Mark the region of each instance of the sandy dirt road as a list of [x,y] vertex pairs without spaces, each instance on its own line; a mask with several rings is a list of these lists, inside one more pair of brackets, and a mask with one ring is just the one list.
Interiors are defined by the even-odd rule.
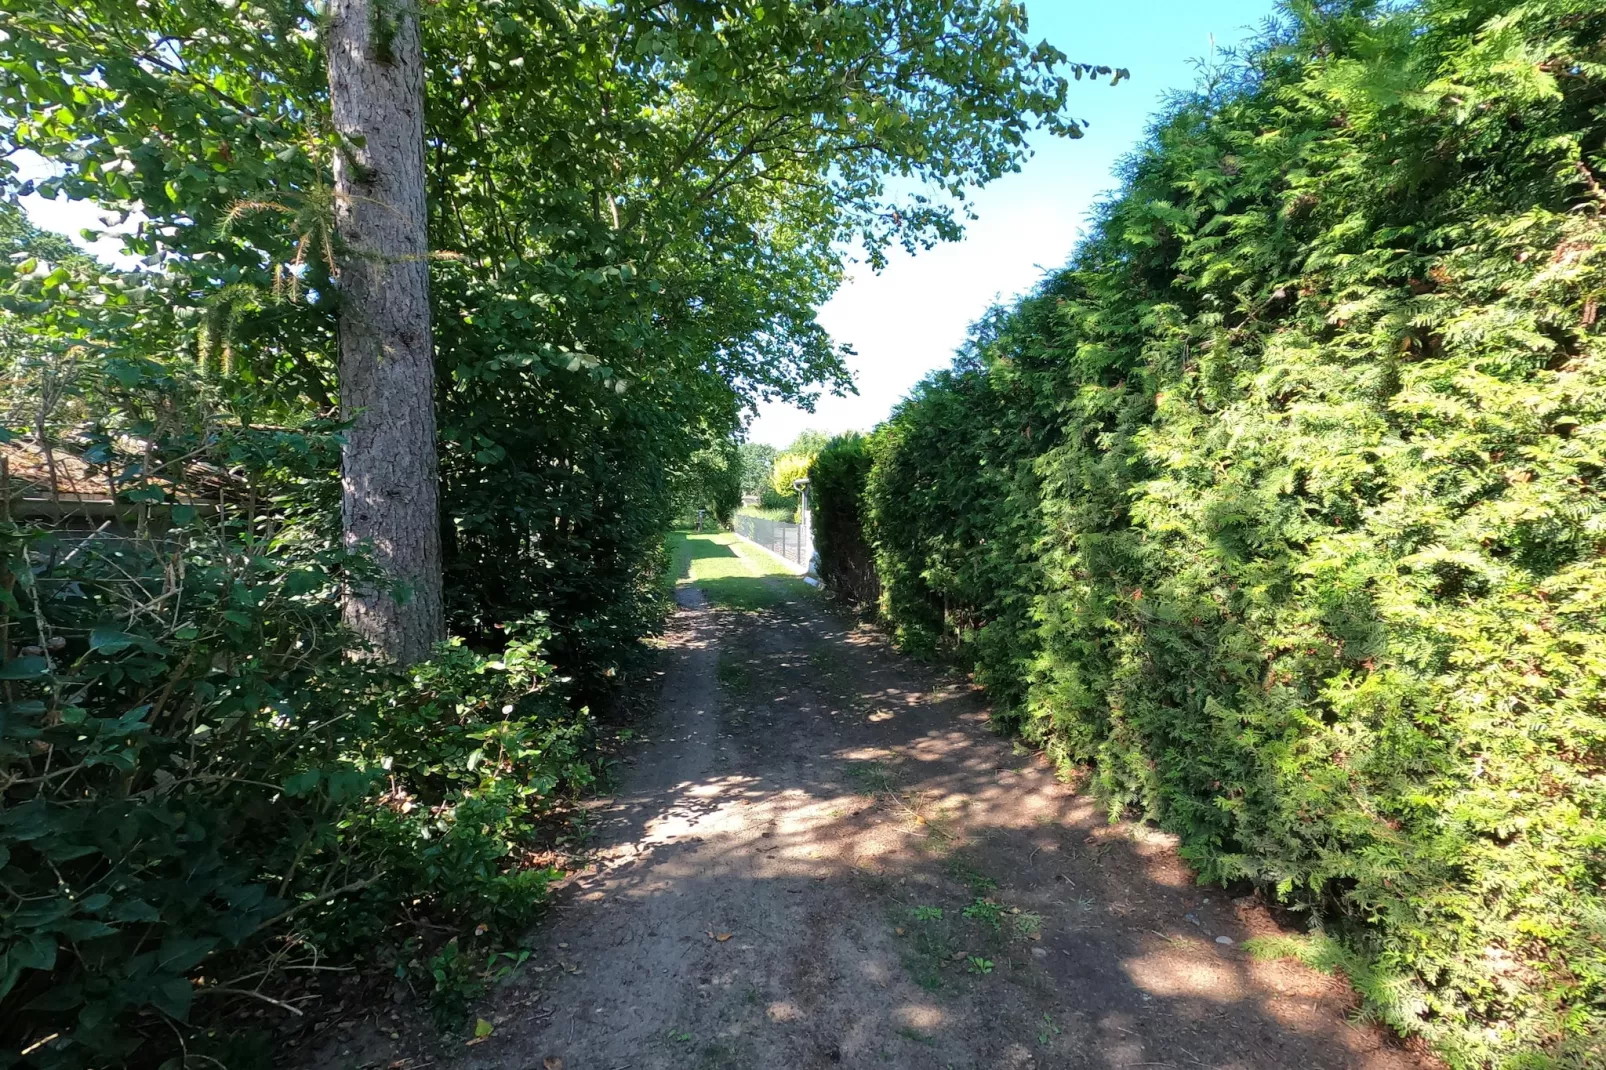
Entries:
[[1241,948],[1244,939],[1276,928],[1259,904],[1195,885],[1165,836],[1135,825],[1110,825],[1094,801],[1057,781],[1043,761],[990,732],[980,696],[891,652],[881,638],[755,564],[760,553],[722,537],[692,543],[692,556],[715,560],[731,578],[706,586],[728,601],[745,568],[754,587],[734,600],[771,606],[756,612],[722,609],[686,583],[663,651],[661,704],[612,796],[595,804],[596,864],[561,891],[557,907],[532,937],[535,964],[510,980],[483,1009],[496,1033],[473,1047],[442,1046],[435,1066],[508,1070],[750,1070],[754,1068],[1195,1068],[1406,1068],[1420,1064],[1373,1029],[1347,1024],[1349,993],[1333,981],[1291,964],[1254,962]]

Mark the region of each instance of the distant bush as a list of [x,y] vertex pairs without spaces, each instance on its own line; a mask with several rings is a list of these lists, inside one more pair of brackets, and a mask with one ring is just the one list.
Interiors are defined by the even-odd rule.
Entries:
[[1306,957],[1344,969],[1374,1014],[1401,1032],[1427,1036],[1455,1066],[1606,1066],[1606,499],[1606,355],[1598,306],[1606,288],[1606,165],[1599,142],[1606,14],[1598,5],[1432,0],[1408,6],[1307,6],[1162,118],[1071,264],[1014,307],[987,316],[951,369],[930,377],[876,434],[866,496],[885,622],[907,648],[959,659],[993,692],[999,717],[1064,764],[1085,766],[1112,812],[1146,816],[1181,834],[1184,854],[1208,881],[1250,880],[1324,929]]
[[785,512],[790,514],[789,519],[795,521],[800,499],[796,493],[780,494],[771,487],[766,486],[761,492],[759,498],[759,508],[767,512]]
[[796,505],[767,508],[762,506],[743,506],[736,511],[738,515],[744,515],[756,517],[782,523],[797,523],[798,517]]
[[726,526],[741,502],[742,461],[735,442],[725,442],[718,447],[701,450],[693,455],[686,471],[677,481],[675,496],[677,519],[682,523],[695,521],[698,511],[703,510],[712,522]]
[[837,595],[861,605],[875,605],[880,589],[875,570],[873,552],[864,537],[864,496],[871,465],[870,441],[860,434],[850,433],[831,439],[814,459],[809,471],[814,544],[819,558],[819,579]]
[[797,496],[793,486],[793,482],[807,477],[813,454],[786,453],[776,458],[771,474],[771,489],[780,497]]

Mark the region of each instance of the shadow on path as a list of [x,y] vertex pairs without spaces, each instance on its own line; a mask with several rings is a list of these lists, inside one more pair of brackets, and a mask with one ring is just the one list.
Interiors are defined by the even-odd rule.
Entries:
[[678,588],[679,610],[666,646],[661,711],[612,798],[596,801],[597,863],[563,890],[555,915],[534,934],[535,956],[486,1009],[497,1030],[483,1045],[443,1053],[437,1065],[525,1070],[559,1058],[565,1070],[882,1067],[905,1068],[1357,1068],[1391,1070],[1420,1065],[1376,1031],[1347,1024],[1348,992],[1334,982],[1291,964],[1253,962],[1240,941],[1274,926],[1259,904],[1195,886],[1167,837],[1139,826],[1107,824],[1094,802],[1057,781],[1041,761],[991,734],[978,696],[966,685],[942,682],[888,650],[877,634],[837,621],[817,599],[780,599],[765,613],[731,613],[709,607],[698,585]]

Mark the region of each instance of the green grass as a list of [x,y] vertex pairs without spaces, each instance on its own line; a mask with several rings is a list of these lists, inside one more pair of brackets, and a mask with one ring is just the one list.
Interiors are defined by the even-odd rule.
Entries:
[[955,880],[966,885],[974,896],[981,896],[998,887],[998,882],[984,873],[964,857],[955,856],[949,859],[948,867],[949,875]]
[[848,763],[844,772],[858,787],[861,794],[874,795],[890,791],[896,783],[896,772],[879,761],[857,761]]
[[734,695],[747,694],[752,688],[752,674],[748,666],[746,656],[727,649],[722,649],[719,654],[719,658],[716,669],[716,676],[721,686]]
[[996,930],[1000,928],[1001,921],[1003,914],[1003,906],[991,900],[978,897],[969,905],[964,908],[962,913],[965,918],[985,924]]
[[771,608],[782,603],[814,597],[814,590],[800,578],[789,572],[774,558],[729,532],[703,534],[674,530],[667,539],[674,585],[696,585],[711,603],[734,609],[751,611]]

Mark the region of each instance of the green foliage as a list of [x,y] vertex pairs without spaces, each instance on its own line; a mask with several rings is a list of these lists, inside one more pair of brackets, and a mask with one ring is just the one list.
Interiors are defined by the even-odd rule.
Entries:
[[770,520],[781,523],[796,523],[798,519],[796,506],[771,507],[753,506],[742,506],[736,511],[738,515],[752,516]]
[[341,551],[334,523],[339,426],[305,417],[297,428],[253,427],[249,415],[273,403],[241,377],[223,383],[193,358],[183,284],[168,274],[111,272],[21,227],[0,310],[7,412],[25,414],[35,455],[115,499],[110,520],[42,519],[37,502],[57,494],[37,472],[28,509],[8,500],[0,533],[0,1042],[36,1066],[156,1065],[188,1031],[265,997],[296,999],[313,967],[340,961],[407,965],[420,921],[473,943],[477,962],[522,928],[542,901],[553,871],[524,861],[536,821],[594,777],[589,715],[562,692],[540,651],[550,634],[538,619],[508,628],[501,653],[488,657],[455,645],[405,676],[348,657],[352,643],[337,625],[342,584],[368,576],[368,564]]
[[766,486],[761,490],[759,508],[791,523],[797,522],[797,515],[801,499],[795,491],[785,494],[778,493],[772,486]]
[[785,453],[777,457],[771,472],[771,488],[779,496],[784,497],[797,495],[792,485],[795,481],[806,478],[813,459],[812,455],[807,454]]
[[825,433],[814,429],[803,429],[782,452],[789,454],[811,456],[816,454],[825,448],[831,437]]
[[1062,762],[1087,765],[1112,811],[1145,816],[1177,832],[1203,880],[1250,880],[1319,923],[1373,1016],[1432,1041],[1454,1066],[1596,1065],[1606,1024],[1605,852],[1606,602],[1606,362],[1600,334],[1605,160],[1600,156],[1606,15],[1595,3],[1431,1],[1406,7],[1304,5],[1157,122],[1074,261],[1015,307],[989,313],[951,369],[931,377],[871,439],[866,533],[876,553],[883,617],[906,648],[960,659],[994,693],[998,717]]
[[984,924],[995,930],[1000,928],[1003,916],[1003,907],[995,901],[987,898],[979,897],[963,908],[963,916],[967,919]]
[[[28,1057],[31,1065],[59,1067],[145,1061],[185,1025],[279,988],[317,963],[394,953],[398,923],[427,917],[450,932],[487,926],[504,939],[530,920],[554,871],[521,861],[534,823],[554,802],[593,780],[589,717],[565,701],[540,653],[545,629],[522,628],[495,659],[452,647],[405,676],[344,657],[338,625],[338,588],[357,563],[300,525],[230,505],[215,519],[182,502],[165,507],[172,524],[133,531],[50,529],[27,523],[0,523],[0,631],[23,644],[0,668],[4,696],[0,828],[0,1018],[7,1047],[14,1052],[57,1033]],[[295,488],[294,472],[330,457],[330,440],[275,432],[233,434],[214,454],[260,470],[259,501]],[[111,466],[162,463],[183,446],[157,438],[137,459],[108,453]],[[171,492],[144,478],[124,484],[130,499],[158,502]],[[123,379],[125,387],[165,395],[169,383]]]
[[819,578],[831,591],[857,605],[875,605],[880,593],[872,550],[864,538],[866,511],[864,496],[872,461],[868,440],[858,433],[850,433],[829,440],[815,456],[809,472],[814,541],[819,560]]
[[779,452],[775,447],[763,443],[745,442],[738,447],[741,469],[741,490],[744,495],[759,495],[770,485],[770,475],[775,459]]
[[726,526],[741,503],[741,460],[736,444],[728,440],[715,447],[699,451],[692,456],[676,487],[677,516],[682,522],[695,521],[699,509],[705,510],[713,522]]
[[[728,517],[739,481],[730,438],[756,402],[848,387],[842,356],[813,316],[841,281],[845,249],[915,248],[958,235],[968,189],[1015,169],[1034,126],[1072,135],[1066,75],[1112,75],[1029,43],[1019,5],[974,1],[643,5],[539,0],[437,6],[424,21],[428,214],[447,610],[456,642],[405,676],[359,660],[335,613],[341,585],[373,573],[339,548],[331,161],[343,149],[329,125],[320,14],[307,4],[18,0],[0,9],[0,194],[92,201],[122,225],[137,270],[113,271],[0,213],[0,354],[6,418],[49,462],[69,456],[115,501],[116,532],[74,543],[73,526],[0,525],[0,685],[6,709],[0,732],[0,1040],[9,1054],[59,1032],[26,1057],[34,1066],[161,1064],[203,1020],[273,992],[335,956],[411,971],[450,1011],[505,965],[501,941],[535,910],[553,873],[527,859],[535,824],[592,777],[590,702],[610,696],[663,616],[666,531],[678,506],[698,501]],[[752,607],[803,594],[749,562],[743,574],[709,577],[709,594]],[[33,152],[50,164],[46,178],[22,181],[14,161]]]

